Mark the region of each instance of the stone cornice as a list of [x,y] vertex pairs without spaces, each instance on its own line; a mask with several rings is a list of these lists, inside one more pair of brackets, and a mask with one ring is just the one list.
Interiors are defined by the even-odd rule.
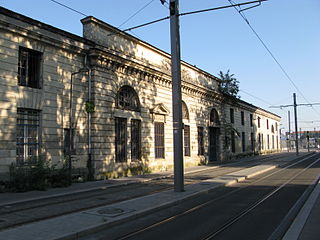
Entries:
[[[115,72],[127,75],[131,75],[138,79],[141,79],[145,81],[152,82],[156,84],[164,87],[171,88],[172,81],[171,80],[171,75],[166,72],[168,71],[162,71],[159,69],[152,68],[151,66],[147,66],[122,57],[106,51],[102,51],[101,49],[94,48],[89,51],[90,60],[90,64],[94,66],[104,67]],[[211,89],[202,86],[196,85],[187,81],[182,80],[182,92],[188,95],[190,95],[212,99],[216,101],[222,101],[223,95]]]

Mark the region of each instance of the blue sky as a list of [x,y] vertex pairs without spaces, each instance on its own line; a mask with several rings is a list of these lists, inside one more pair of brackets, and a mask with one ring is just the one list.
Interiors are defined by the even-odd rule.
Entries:
[[[244,12],[251,25],[263,40],[288,74],[299,90],[294,87],[240,16],[233,8],[180,17],[181,35],[181,47],[182,59],[216,76],[220,70],[225,72],[229,69],[240,82],[240,95],[243,100],[273,112],[281,116],[283,127],[288,130],[287,111],[291,111],[293,120],[293,108],[280,109],[268,108],[272,105],[285,105],[292,104],[292,94],[296,91],[298,103],[320,103],[320,27],[320,0],[270,0],[257,7]],[[123,30],[124,29],[167,16],[169,9],[165,6],[161,5],[160,0],[61,0],[56,0],[87,15],[92,15]],[[84,16],[64,8],[49,0],[0,0],[1,6],[46,23],[81,36],[82,28],[80,21]],[[129,33],[165,51],[170,53],[169,21],[165,21],[135,30]],[[312,107],[298,107],[299,128],[306,130],[320,129],[320,105]],[[221,6],[230,4],[227,0],[180,0],[180,12],[185,12]],[[144,6],[146,7],[122,26],[120,25]],[[235,0],[233,1],[239,3],[245,1]]]

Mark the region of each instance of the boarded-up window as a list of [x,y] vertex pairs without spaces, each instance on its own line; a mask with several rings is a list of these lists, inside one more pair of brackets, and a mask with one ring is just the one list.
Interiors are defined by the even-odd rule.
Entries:
[[165,144],[164,137],[164,123],[162,122],[155,122],[154,125],[155,144],[155,158],[165,158],[165,147],[164,142]]

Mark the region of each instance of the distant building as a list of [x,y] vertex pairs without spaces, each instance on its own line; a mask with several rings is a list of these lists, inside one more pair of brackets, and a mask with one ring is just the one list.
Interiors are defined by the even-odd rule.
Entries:
[[[3,176],[8,173],[10,165],[22,166],[35,163],[41,158],[51,164],[63,165],[71,145],[74,168],[86,168],[91,165],[97,178],[106,173],[116,171],[122,172],[131,167],[144,167],[158,171],[171,169],[173,165],[173,144],[170,55],[163,51],[93,17],[82,18],[83,30],[83,38],[0,7],[0,56],[0,172]],[[182,61],[182,85],[184,136],[184,166],[192,166],[213,161],[224,161],[242,154],[265,153],[277,152],[280,148],[279,131],[280,117],[274,114],[246,102],[223,95],[218,90],[220,79],[200,69]],[[70,130],[70,101],[72,95],[72,100],[71,133]]]

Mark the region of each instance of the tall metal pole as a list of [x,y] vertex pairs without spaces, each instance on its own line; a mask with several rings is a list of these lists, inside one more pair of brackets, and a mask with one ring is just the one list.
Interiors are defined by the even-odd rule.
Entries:
[[296,155],[299,155],[298,137],[298,131],[297,116],[297,110],[296,95],[297,94],[293,93],[294,109],[295,126],[296,144]]
[[289,135],[288,137],[289,143],[288,149],[290,152],[291,148],[291,125],[290,120],[291,122],[290,117],[290,111],[288,111],[288,119],[289,131]]
[[171,45],[171,62],[172,84],[172,97],[173,119],[174,160],[174,192],[180,192],[184,191],[184,183],[183,154],[182,121],[182,105],[181,82],[181,71],[180,48],[179,19],[179,0],[170,0],[170,23]]

